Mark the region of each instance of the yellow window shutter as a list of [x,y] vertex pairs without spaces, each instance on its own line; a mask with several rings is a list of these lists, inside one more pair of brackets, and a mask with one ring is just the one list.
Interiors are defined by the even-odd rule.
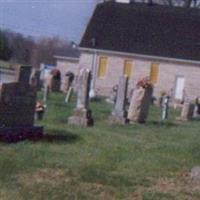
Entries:
[[157,63],[152,63],[151,67],[150,78],[151,83],[153,84],[157,83],[159,70],[159,64]]
[[100,78],[105,76],[106,75],[107,65],[107,57],[100,57],[99,61],[98,76]]
[[125,76],[126,74],[129,79],[131,77],[132,69],[132,61],[130,60],[125,60],[124,63],[124,68],[123,73]]

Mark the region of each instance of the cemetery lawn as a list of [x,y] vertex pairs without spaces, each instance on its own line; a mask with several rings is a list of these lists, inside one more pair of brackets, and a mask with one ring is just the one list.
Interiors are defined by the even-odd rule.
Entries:
[[89,200],[95,200],[99,199],[106,200],[118,199],[137,200],[190,200],[188,199],[196,200],[200,199],[200,184],[190,180],[190,172],[192,167],[200,165],[200,122],[194,121],[183,123],[177,123],[174,117],[180,115],[178,111],[170,110],[170,118],[165,124],[159,123],[159,109],[152,105],[148,121],[145,125],[128,125],[124,126],[116,125],[109,125],[107,119],[111,112],[111,106],[105,103],[103,99],[97,102],[93,102],[91,105],[95,122],[95,127],[83,128],[67,125],[67,119],[72,113],[75,103],[75,98],[72,104],[65,105],[63,101],[65,97],[61,94],[51,94],[44,120],[38,124],[45,125],[45,138],[37,142],[26,141],[15,144],[8,144],[0,143],[0,199],[3,200],[61,200],[65,199],[74,200],[82,199]]

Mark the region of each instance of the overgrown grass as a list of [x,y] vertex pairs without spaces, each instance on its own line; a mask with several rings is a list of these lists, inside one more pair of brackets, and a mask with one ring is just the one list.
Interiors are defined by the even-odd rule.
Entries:
[[200,185],[190,180],[189,173],[192,167],[200,164],[200,122],[194,121],[183,123],[176,123],[175,116],[180,115],[178,111],[170,110],[170,119],[164,123],[159,123],[159,109],[155,107],[151,107],[148,122],[144,125],[137,124],[124,126],[116,125],[109,125],[107,120],[112,109],[110,105],[106,104],[102,98],[101,101],[90,103],[95,121],[95,126],[86,128],[71,126],[67,125],[67,118],[72,114],[75,103],[74,96],[72,103],[65,105],[63,94],[51,94],[44,120],[40,124],[44,125],[46,137],[41,141],[37,142],[26,141],[15,144],[0,144],[0,199],[12,200],[15,199],[55,200],[68,199],[89,199],[93,200],[98,199],[130,199],[159,200],[178,199],[183,200],[194,199],[200,199]]

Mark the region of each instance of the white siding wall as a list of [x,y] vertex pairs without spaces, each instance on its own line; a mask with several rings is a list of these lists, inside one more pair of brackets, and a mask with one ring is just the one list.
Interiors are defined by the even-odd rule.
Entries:
[[[185,77],[185,88],[187,96],[191,99],[194,99],[198,95],[200,95],[200,65],[191,64],[187,64],[183,62],[174,62],[154,60],[147,59],[143,59],[135,57],[116,56],[109,54],[110,55],[102,54],[97,54],[97,61],[96,65],[97,69],[96,71],[98,72],[98,62],[100,56],[108,56],[108,63],[106,75],[104,78],[98,78],[96,75],[96,88],[99,92],[101,94],[105,95],[109,95],[111,89],[114,85],[118,83],[119,77],[123,72],[124,60],[129,59],[133,59],[133,64],[132,75],[129,82],[129,89],[133,88],[139,79],[150,75],[151,67],[151,63],[159,63],[159,68],[158,81],[155,85],[154,91],[154,95],[158,97],[162,91],[168,92],[171,88],[175,89],[175,81],[177,75],[181,75]],[[93,54],[84,52],[82,52],[80,62],[80,66],[86,68],[92,68],[92,64]]]
[[79,70],[79,62],[73,62],[66,60],[59,60],[58,58],[56,65],[56,67],[60,70],[62,75],[63,75],[67,72],[70,71],[74,73],[75,74],[77,74]]
[[57,59],[56,66],[60,71],[61,73],[61,90],[63,90],[64,77],[67,72],[69,71],[73,72],[75,76],[77,76],[79,71],[79,64],[78,60],[77,62],[72,61],[74,62],[64,59],[66,60],[62,59]]

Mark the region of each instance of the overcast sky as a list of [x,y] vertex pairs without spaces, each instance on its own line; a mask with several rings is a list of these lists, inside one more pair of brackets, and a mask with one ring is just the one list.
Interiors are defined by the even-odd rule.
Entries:
[[27,35],[40,36],[52,36],[57,35],[65,39],[72,41],[79,42],[81,37],[90,18],[92,14],[96,4],[96,0],[0,0],[0,27],[7,28],[23,33]]

